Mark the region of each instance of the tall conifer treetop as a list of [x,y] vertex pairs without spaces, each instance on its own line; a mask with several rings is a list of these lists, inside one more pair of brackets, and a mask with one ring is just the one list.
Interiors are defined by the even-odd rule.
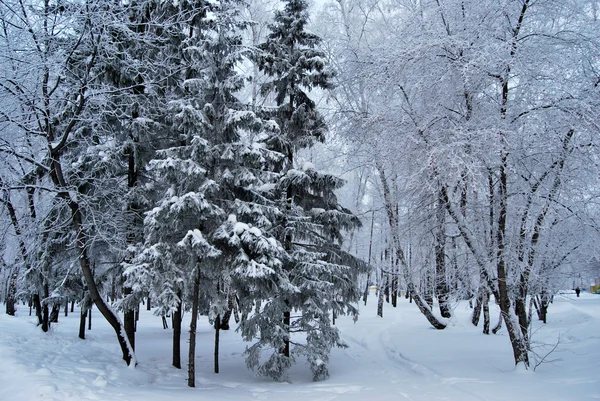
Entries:
[[272,148],[285,154],[290,161],[288,168],[292,167],[293,149],[309,147],[316,141],[323,141],[326,130],[326,125],[322,116],[317,112],[315,103],[308,96],[306,92],[316,88],[327,89],[332,88],[331,79],[334,73],[326,68],[325,54],[316,48],[321,41],[319,37],[305,30],[308,21],[307,2],[303,0],[285,0],[286,5],[282,11],[276,11],[273,24],[269,25],[270,32],[266,41],[259,46],[260,54],[257,61],[261,71],[273,79],[262,87],[263,94],[275,93],[276,117],[280,126],[282,134],[270,138],[268,142]]

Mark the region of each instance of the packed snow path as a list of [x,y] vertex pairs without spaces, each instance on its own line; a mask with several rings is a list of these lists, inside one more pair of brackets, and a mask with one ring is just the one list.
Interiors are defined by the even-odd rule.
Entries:
[[[21,401],[37,400],[52,401],[81,400],[158,401],[176,397],[180,400],[310,400],[333,401],[374,399],[381,400],[465,400],[600,400],[600,376],[597,369],[600,356],[600,296],[583,293],[581,299],[570,293],[558,296],[550,307],[547,326],[535,322],[532,338],[536,352],[544,356],[550,348],[541,345],[559,343],[557,348],[535,372],[516,371],[512,365],[512,354],[506,333],[487,336],[481,334],[481,327],[474,327],[468,322],[471,310],[466,302],[455,304],[454,315],[448,328],[442,332],[430,328],[415,306],[402,298],[395,309],[386,303],[383,319],[376,317],[374,296],[366,307],[361,306],[361,316],[356,324],[349,318],[338,319],[338,325],[349,348],[333,350],[330,363],[331,377],[326,381],[314,383],[306,363],[300,360],[290,373],[290,382],[278,383],[256,376],[246,369],[242,353],[245,345],[234,331],[221,333],[221,374],[212,373],[213,329],[201,318],[198,340],[196,389],[186,387],[186,363],[181,371],[171,367],[171,330],[163,330],[161,320],[143,309],[139,323],[136,343],[139,367],[127,368],[122,361],[114,333],[98,313],[94,314],[93,327],[85,341],[77,339],[79,316],[77,312],[64,317],[46,334],[36,327],[26,307],[20,306],[18,318],[0,315],[0,400]],[[187,357],[185,331],[182,343],[182,362]],[[497,309],[492,307],[492,321],[497,319]]]

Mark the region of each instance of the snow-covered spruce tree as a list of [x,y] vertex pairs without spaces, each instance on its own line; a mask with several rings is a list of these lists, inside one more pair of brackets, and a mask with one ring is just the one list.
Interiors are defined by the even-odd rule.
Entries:
[[247,316],[254,304],[272,296],[271,291],[261,291],[266,280],[271,287],[289,287],[288,278],[282,271],[283,248],[275,239],[265,234],[273,225],[279,215],[279,208],[269,197],[273,182],[279,176],[272,170],[285,156],[251,141],[257,134],[272,131],[278,127],[271,121],[261,119],[235,96],[244,86],[244,78],[236,72],[236,67],[247,55],[240,34],[246,24],[240,20],[239,7],[240,1],[222,1],[213,7],[211,26],[204,43],[206,65],[204,87],[201,92],[205,104],[203,115],[206,126],[207,139],[212,148],[212,158],[207,160],[210,173],[218,188],[213,199],[227,217],[210,237],[221,252],[211,276],[223,290],[210,295],[212,319],[215,323],[215,372],[218,372],[218,334],[222,323],[228,324],[220,318],[230,313],[235,299],[242,308],[243,315]]
[[[234,12],[230,2],[215,3],[179,3],[177,13],[182,36],[178,50],[183,68],[168,104],[173,139],[178,139],[177,144],[157,152],[158,157],[150,162],[150,169],[156,173],[157,189],[166,192],[157,206],[146,217],[147,238],[144,252],[137,258],[140,263],[130,269],[130,274],[139,276],[141,272],[150,272],[151,279],[162,287],[156,290],[159,311],[180,313],[183,298],[191,299],[192,314],[188,376],[188,386],[195,386],[194,352],[196,323],[202,297],[202,311],[213,305],[212,311],[219,328],[220,317],[228,303],[221,289],[228,283],[227,267],[216,257],[222,253],[211,244],[211,234],[227,220],[228,210],[237,196],[220,185],[228,180],[237,183],[244,178],[233,169],[240,163],[237,159],[243,146],[235,141],[239,138],[238,128],[242,125],[252,124],[254,117],[240,108],[232,93],[242,86],[242,80],[235,75],[234,68],[239,58],[239,39],[230,33],[236,27],[231,18]],[[174,365],[180,368],[178,352],[178,339],[174,337]]]
[[[274,282],[285,280],[276,273],[282,268],[277,256],[283,252],[276,240],[262,235],[261,227],[270,227],[278,210],[262,193],[277,175],[270,171],[275,163],[283,159],[282,155],[249,142],[249,133],[277,125],[262,121],[235,97],[235,93],[243,87],[243,79],[235,70],[243,55],[239,31],[243,25],[239,22],[236,8],[238,1],[228,1],[210,5],[210,18],[202,18],[193,29],[194,35],[184,39],[182,53],[185,64],[185,75],[181,77],[181,88],[169,104],[169,109],[172,114],[173,132],[179,134],[181,140],[179,145],[158,152],[160,158],[151,162],[151,169],[158,172],[157,179],[163,183],[179,183],[170,187],[162,203],[148,214],[146,221],[149,232],[146,251],[142,257],[160,264],[162,268],[152,271],[161,277],[159,282],[168,284],[157,300],[161,306],[165,304],[164,296],[180,302],[182,292],[186,291],[185,283],[180,279],[187,274],[181,271],[186,256],[194,255],[194,239],[204,238],[203,247],[210,250],[192,277],[193,285],[187,287],[188,296],[192,292],[192,324],[191,333],[195,331],[195,318],[198,312],[198,297],[208,307],[218,335],[222,315],[226,313],[232,299],[236,297],[247,310],[261,293],[246,290],[254,285],[248,281],[268,278]],[[187,385],[194,386],[193,350],[191,351]],[[215,371],[218,370],[218,349],[215,349]],[[184,235],[186,240],[178,242]],[[165,224],[170,228],[165,232]]]
[[[260,45],[256,60],[260,71],[269,77],[262,89],[263,95],[273,95],[276,107],[268,112],[281,128],[263,139],[268,149],[282,153],[286,157],[274,169],[281,176],[271,192],[272,200],[279,205],[281,216],[270,231],[283,245],[286,253],[283,269],[289,284],[274,289],[242,327],[245,338],[260,333],[260,340],[247,349],[247,365],[260,373],[281,380],[285,379],[287,369],[298,355],[307,356],[315,381],[328,377],[327,364],[330,350],[334,345],[343,346],[337,329],[332,324],[332,315],[346,313],[357,314],[354,304],[360,297],[357,280],[363,264],[341,249],[342,231],[358,227],[360,222],[351,212],[338,204],[334,191],[343,185],[343,181],[331,175],[318,172],[309,162],[298,170],[294,159],[298,151],[325,139],[326,123],[307,93],[314,89],[329,89],[332,73],[326,67],[324,55],[317,47],[320,41],[319,37],[306,31],[308,19],[307,4],[305,0],[286,0],[284,9],[276,12],[266,41]],[[272,350],[269,359],[262,364],[261,354],[264,349]]]

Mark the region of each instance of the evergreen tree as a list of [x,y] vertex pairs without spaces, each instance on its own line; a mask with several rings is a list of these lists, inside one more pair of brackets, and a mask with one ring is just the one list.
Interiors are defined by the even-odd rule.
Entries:
[[[338,331],[332,324],[332,317],[336,314],[352,313],[356,317],[357,311],[353,304],[359,299],[358,276],[365,265],[341,249],[342,231],[358,227],[360,222],[351,212],[338,204],[334,191],[343,185],[343,181],[329,174],[320,173],[308,162],[298,170],[294,158],[298,151],[325,139],[326,123],[308,94],[313,89],[329,89],[332,72],[326,68],[324,53],[316,48],[321,39],[305,30],[308,20],[307,3],[303,0],[286,0],[284,9],[276,12],[267,40],[258,47],[260,51],[256,59],[260,70],[271,79],[261,88],[264,95],[273,94],[276,107],[269,113],[281,129],[263,138],[268,149],[282,153],[286,157],[272,170],[280,176],[270,194],[280,213],[277,222],[269,231],[282,243],[286,253],[282,273],[286,280],[271,291],[242,330],[246,339],[260,332],[260,340],[248,349],[248,366],[280,381],[285,378],[285,372],[297,355],[307,356],[315,381],[328,377],[327,364],[330,350],[334,345],[343,346]],[[305,333],[305,342],[293,340],[294,348],[290,349],[291,336],[295,333]],[[271,357],[261,365],[261,353],[264,348],[271,348]]]

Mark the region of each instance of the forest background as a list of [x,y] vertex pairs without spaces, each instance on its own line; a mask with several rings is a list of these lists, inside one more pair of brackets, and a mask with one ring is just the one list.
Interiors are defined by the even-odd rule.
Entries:
[[[197,315],[206,314],[215,329],[215,372],[218,368],[219,333],[234,316],[247,346],[246,365],[261,374],[282,380],[297,357],[307,358],[315,380],[325,379],[330,348],[343,345],[334,320],[343,313],[357,317],[357,303],[376,283],[380,317],[386,296],[394,307],[400,294],[410,297],[433,328],[444,330],[456,301],[472,299],[474,325],[482,315],[485,335],[506,325],[515,364],[530,368],[532,318],[545,321],[554,295],[563,288],[586,288],[597,275],[600,77],[599,4],[596,0],[416,1],[337,0],[315,5],[311,16],[306,1],[104,2],[28,1],[1,1],[0,135],[3,251],[0,293],[10,316],[19,300],[30,302],[45,332],[63,305],[80,302],[82,323],[93,303],[113,328],[126,363],[135,365],[136,312],[142,301],[173,321],[173,365],[180,368],[181,313],[191,310],[188,385],[194,386],[194,344]],[[490,301],[500,306],[496,327],[491,327]]]

